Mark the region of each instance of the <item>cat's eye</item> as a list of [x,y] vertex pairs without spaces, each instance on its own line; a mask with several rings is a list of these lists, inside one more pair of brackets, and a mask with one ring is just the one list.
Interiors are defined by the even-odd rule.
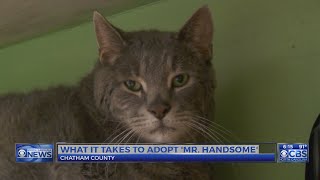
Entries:
[[128,80],[124,82],[125,86],[130,90],[134,92],[140,91],[142,88],[141,84],[135,81],[131,80]]
[[189,75],[187,74],[180,74],[176,76],[173,78],[173,79],[172,83],[173,87],[181,87],[185,85],[187,83],[189,79]]

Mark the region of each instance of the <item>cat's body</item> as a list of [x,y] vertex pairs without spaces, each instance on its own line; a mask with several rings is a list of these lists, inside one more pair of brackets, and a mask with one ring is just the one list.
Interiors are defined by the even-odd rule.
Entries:
[[[214,74],[210,61],[212,56],[211,51],[212,27],[209,10],[205,7],[197,11],[185,26],[179,33],[152,31],[145,31],[125,33],[115,28],[96,13],[94,19],[99,46],[100,60],[89,75],[82,79],[78,85],[73,87],[60,87],[24,94],[13,94],[0,97],[0,179],[111,179],[212,179],[212,171],[207,164],[179,164],[165,163],[157,164],[151,163],[139,164],[15,164],[14,143],[45,143],[68,142],[95,143],[102,142],[106,143],[149,142],[165,143],[170,142],[182,143],[187,142],[206,142],[195,126],[208,125],[201,119],[208,119],[213,109]],[[209,25],[204,23],[209,21]]]
[[[210,167],[198,164],[112,164],[108,165],[104,164],[74,164],[70,165],[60,164],[33,164],[15,163],[14,143],[41,143],[70,142],[104,142],[105,136],[96,133],[106,130],[95,123],[91,116],[83,106],[76,87],[59,87],[43,91],[35,91],[26,95],[20,94],[19,95],[13,94],[0,98],[1,120],[6,120],[6,123],[1,123],[0,140],[1,151],[0,156],[0,179],[16,180],[23,179],[27,180],[36,179],[77,179],[82,176],[91,179],[129,179],[156,179],[160,179],[165,178],[178,179],[185,175],[190,176],[193,168],[198,177],[210,175],[206,173],[199,173],[202,171],[207,172]],[[114,124],[108,124],[109,134],[113,132]],[[191,166],[201,166],[202,170]],[[181,168],[181,166],[187,166],[191,168]]]

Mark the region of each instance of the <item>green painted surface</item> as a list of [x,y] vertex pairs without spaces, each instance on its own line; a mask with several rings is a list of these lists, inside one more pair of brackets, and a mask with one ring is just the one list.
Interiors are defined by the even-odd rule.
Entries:
[[[215,38],[215,57],[214,62],[217,73],[218,87],[216,96],[217,102],[217,121],[232,131],[240,140],[263,142],[267,141],[286,142],[306,142],[313,122],[320,111],[320,80],[318,70],[320,66],[320,20],[320,2],[315,0],[285,0],[281,1],[273,0],[268,1],[238,0],[219,1],[205,0],[171,0],[132,10],[110,18],[113,23],[126,30],[131,30],[145,28],[157,28],[165,30],[177,30],[196,9],[204,4],[208,4],[213,11],[216,29]],[[58,84],[69,84],[77,82],[83,75],[89,71],[97,57],[95,38],[91,22],[77,27],[38,38],[8,47],[0,50],[0,93],[16,91],[28,91],[34,88],[44,88]],[[221,165],[219,172],[224,179],[251,180],[281,180],[291,179],[300,180],[304,179],[304,165],[300,164],[233,164],[232,168],[228,165]]]

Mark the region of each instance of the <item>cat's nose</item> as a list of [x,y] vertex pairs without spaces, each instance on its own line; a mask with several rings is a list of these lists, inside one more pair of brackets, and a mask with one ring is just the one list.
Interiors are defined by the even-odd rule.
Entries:
[[148,111],[152,114],[157,118],[160,120],[162,120],[170,110],[171,108],[171,106],[166,104],[156,104],[158,105],[153,105],[148,108]]

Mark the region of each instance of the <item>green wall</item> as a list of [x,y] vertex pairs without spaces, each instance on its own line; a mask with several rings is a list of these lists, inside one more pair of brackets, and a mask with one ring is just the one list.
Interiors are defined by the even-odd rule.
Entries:
[[[229,129],[239,138],[244,141],[269,142],[306,142],[313,122],[320,111],[320,80],[318,70],[320,66],[320,20],[320,1],[312,0],[271,0],[267,1],[247,0],[230,0],[226,1],[218,0],[163,0],[162,2],[128,11],[111,17],[112,22],[122,28],[128,30],[147,28],[157,28],[165,30],[177,30],[196,9],[204,4],[208,4],[213,11],[216,29],[215,36],[215,57],[214,62],[217,73],[218,87],[216,96],[217,102],[217,121]],[[0,93],[16,91],[28,91],[34,88],[42,88],[58,84],[69,84],[77,82],[83,75],[89,71],[97,57],[96,43],[91,22],[74,28],[65,30],[14,45],[0,50]],[[231,179],[231,170],[234,175],[233,179],[260,180],[304,179],[304,165],[300,164],[233,164],[232,168],[228,165],[221,165],[221,174],[227,179]]]

